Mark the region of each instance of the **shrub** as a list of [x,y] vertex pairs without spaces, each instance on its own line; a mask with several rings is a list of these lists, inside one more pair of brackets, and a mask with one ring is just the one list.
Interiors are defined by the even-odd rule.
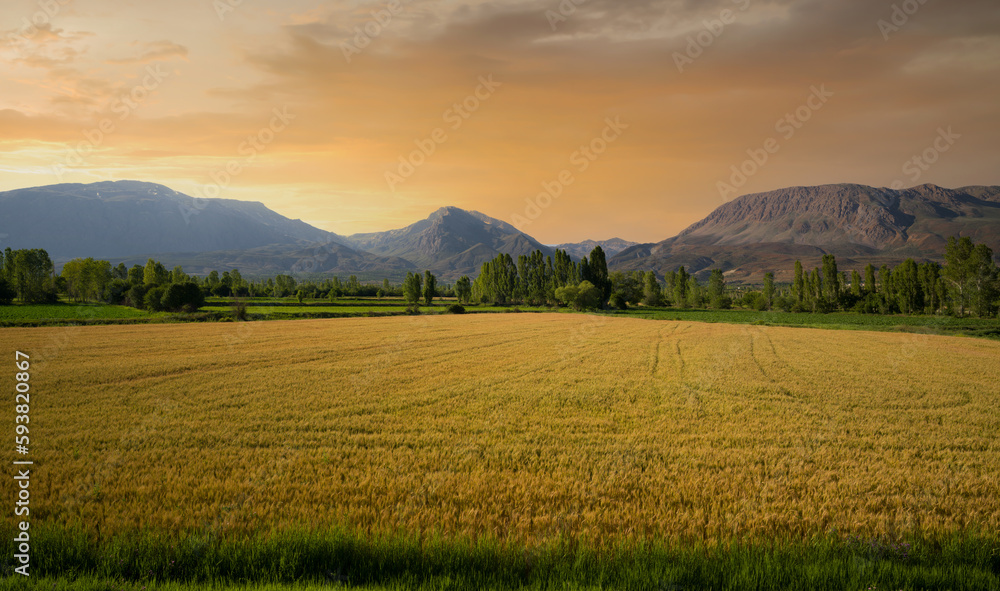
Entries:
[[7,305],[11,304],[16,294],[14,290],[6,280],[0,277],[0,305]]
[[247,303],[245,299],[241,298],[235,298],[231,303],[232,315],[233,319],[240,321],[247,321]]
[[126,303],[130,306],[139,309],[143,309],[145,306],[146,287],[140,283],[130,288],[126,295]]
[[453,304],[447,307],[447,312],[451,314],[463,314],[467,311],[462,305],[458,304]]
[[166,288],[161,299],[161,306],[164,310],[175,311],[196,312],[204,303],[204,297],[198,285],[192,282],[171,284]]
[[147,310],[154,311],[163,311],[163,307],[162,300],[165,293],[166,289],[162,287],[154,287],[146,291],[144,299],[144,306]]

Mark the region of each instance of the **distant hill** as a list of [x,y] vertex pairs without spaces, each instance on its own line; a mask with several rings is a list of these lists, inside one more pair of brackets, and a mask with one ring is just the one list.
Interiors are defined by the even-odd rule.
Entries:
[[407,271],[417,271],[416,267],[407,261],[397,257],[382,257],[365,252],[358,251],[334,242],[307,246],[273,245],[249,249],[214,251],[198,253],[155,253],[119,259],[130,267],[134,264],[143,264],[151,257],[164,263],[169,268],[180,264],[187,273],[206,274],[213,270],[239,269],[244,276],[261,275],[290,274],[301,275],[334,273],[341,274],[356,274],[367,279],[387,277],[399,282]]
[[620,238],[611,238],[613,239],[599,241],[589,240],[577,243],[568,243],[556,245],[554,248],[566,251],[571,257],[578,260],[589,255],[596,246],[600,246],[605,253],[606,257],[609,258],[630,247],[638,245],[638,243],[627,241]]
[[246,249],[275,244],[298,245],[336,241],[336,235],[296,220],[285,218],[259,203],[224,199],[207,199],[196,201],[191,197],[158,184],[133,181],[118,181],[87,184],[63,184],[17,190],[0,193],[0,232],[7,235],[2,241],[14,248],[45,247],[53,257],[95,256],[107,257],[156,252],[199,252],[229,249]]
[[90,256],[134,264],[154,257],[168,266],[180,265],[194,274],[237,267],[245,274],[328,273],[399,277],[410,271],[430,270],[446,280],[477,275],[483,263],[504,252],[514,257],[540,250],[550,256],[557,247],[579,260],[600,243],[612,270],[654,270],[661,275],[682,265],[704,278],[712,268],[721,268],[731,281],[759,281],[764,272],[774,271],[779,281],[789,280],[796,258],[808,267],[818,266],[822,254],[835,254],[842,269],[898,264],[907,258],[941,261],[948,236],[968,236],[1000,252],[1000,186],[975,186],[947,189],[932,185],[896,190],[848,184],[790,188],[742,196],[720,207],[673,238],[654,243],[636,244],[618,238],[546,246],[509,224],[475,211],[446,206],[406,228],[344,237],[282,216],[259,203],[220,199],[197,200],[161,185],[134,181],[64,184],[0,192],[0,247],[47,249],[57,264],[75,257]]
[[[0,245],[15,248],[45,248],[56,262],[87,256],[117,261],[125,260],[141,262],[151,256],[170,266],[187,263],[186,268],[239,268],[244,272],[289,272],[294,264],[315,264],[322,258],[318,271],[353,272],[382,268],[393,270],[412,268],[406,261],[357,252],[343,244],[342,237],[276,213],[260,203],[223,199],[198,200],[158,184],[133,181],[118,181],[87,184],[63,184],[0,192]],[[326,257],[319,257],[308,254],[322,245]]]
[[536,240],[507,223],[474,211],[466,211],[456,207],[442,207],[427,218],[404,228],[383,232],[355,234],[345,238],[346,242],[352,247],[383,256],[393,256],[405,259],[422,269],[428,269],[446,278],[456,278],[464,274],[477,275],[483,263],[502,253],[507,253],[514,257],[540,250],[547,254],[554,254],[554,249],[543,245]]
[[849,184],[797,187],[742,196],[720,207],[676,236],[658,243],[633,246],[612,257],[608,264],[618,269],[653,269],[661,273],[683,265],[696,272],[719,267],[735,279],[758,277],[768,270],[783,274],[789,272],[798,257],[808,266],[816,265],[823,253],[835,254],[845,270],[867,264],[896,264],[910,257],[920,260],[941,260],[947,239],[952,235],[967,236],[1000,252],[1000,186],[947,189],[932,185],[896,190]]

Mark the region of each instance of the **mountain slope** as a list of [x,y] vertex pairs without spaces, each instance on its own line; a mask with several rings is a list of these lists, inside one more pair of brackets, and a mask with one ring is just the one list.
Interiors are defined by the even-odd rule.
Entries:
[[620,238],[611,238],[613,239],[599,241],[591,240],[575,243],[567,243],[556,245],[554,248],[566,251],[571,257],[578,260],[590,255],[591,251],[597,246],[601,246],[605,253],[606,257],[610,258],[626,249],[637,245],[638,243],[627,241]]
[[339,240],[338,236],[296,220],[285,218],[259,203],[222,199],[197,200],[158,184],[130,181],[118,181],[87,184],[63,184],[17,190],[0,193],[0,241],[13,248],[44,247],[55,258],[70,258],[78,256],[117,257],[144,253],[197,252],[252,248],[276,244],[302,246]]
[[169,267],[181,265],[190,272],[197,273],[238,267],[244,274],[300,272],[305,273],[339,272],[350,273],[406,271],[415,267],[402,259],[359,252],[343,244],[343,238],[300,221],[286,218],[259,203],[222,199],[197,200],[161,185],[134,181],[119,181],[88,184],[63,184],[17,190],[0,193],[0,246],[16,248],[45,248],[56,262],[62,262],[77,257],[91,257],[142,264],[151,256]]
[[483,263],[502,253],[507,253],[515,258],[522,254],[529,254],[537,249],[552,255],[554,250],[543,245],[533,238],[504,222],[474,211],[467,211],[454,207],[442,207],[427,218],[404,228],[384,232],[355,234],[345,239],[349,246],[383,256],[396,256],[407,260],[420,268],[426,268],[447,278],[453,278],[465,274],[473,275],[478,273]]
[[930,185],[898,190],[843,184],[812,187],[796,187],[742,196],[720,207],[676,236],[658,243],[638,245],[624,250],[610,260],[614,268],[633,269],[651,268],[661,272],[684,265],[700,271],[714,266],[731,272],[734,278],[757,276],[766,271],[788,272],[797,257],[810,267],[824,253],[836,254],[843,269],[872,264],[897,264],[909,256],[921,260],[941,260],[947,239],[952,235],[969,236],[976,242],[984,242],[996,251],[1000,251],[1000,187],[965,187],[953,190]]
[[125,258],[123,262],[129,267],[135,264],[145,264],[147,258],[151,257],[162,262],[169,268],[180,264],[187,273],[206,274],[214,270],[239,269],[244,276],[286,274],[303,275],[332,273],[368,276],[391,277],[398,282],[407,271],[418,270],[412,264],[398,257],[383,257],[355,250],[333,242],[306,247],[287,245],[272,245],[248,249],[202,252],[156,253]]

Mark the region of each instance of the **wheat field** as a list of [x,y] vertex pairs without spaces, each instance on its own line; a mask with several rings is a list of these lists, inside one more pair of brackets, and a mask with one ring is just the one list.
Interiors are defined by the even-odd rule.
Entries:
[[[530,545],[569,538],[600,544],[647,538],[713,541],[771,536],[802,537],[824,533],[931,536],[968,528],[1000,529],[1000,342],[908,334],[667,322],[565,314],[490,315],[239,323],[3,329],[5,343],[32,356],[31,456],[35,463],[33,520],[56,524],[81,523],[105,534],[140,529],[184,533],[213,532],[236,535],[283,527],[345,525],[372,532],[435,532],[448,536],[488,536]],[[12,498],[12,479],[0,479],[0,494]],[[13,425],[13,405],[4,405],[3,423]]]

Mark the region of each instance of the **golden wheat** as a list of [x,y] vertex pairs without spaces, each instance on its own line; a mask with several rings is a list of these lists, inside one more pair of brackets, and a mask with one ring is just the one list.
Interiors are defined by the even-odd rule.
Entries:
[[[32,520],[60,523],[81,521],[106,533],[144,527],[178,531],[244,532],[287,525],[349,524],[371,531],[439,531],[449,535],[489,535],[531,543],[567,536],[602,542],[643,537],[718,540],[735,536],[808,535],[833,529],[861,534],[940,533],[976,525],[1000,529],[1000,343],[953,337],[634,320],[578,315],[520,314],[212,324],[3,329],[8,346],[32,354]],[[13,404],[4,407],[2,424],[13,426]],[[4,478],[0,494],[12,499],[12,480]]]

